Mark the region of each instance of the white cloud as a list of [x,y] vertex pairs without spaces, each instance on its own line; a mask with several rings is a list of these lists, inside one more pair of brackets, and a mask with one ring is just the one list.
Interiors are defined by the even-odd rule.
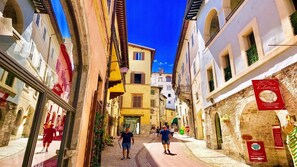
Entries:
[[157,62],[157,59],[156,59],[152,62]]

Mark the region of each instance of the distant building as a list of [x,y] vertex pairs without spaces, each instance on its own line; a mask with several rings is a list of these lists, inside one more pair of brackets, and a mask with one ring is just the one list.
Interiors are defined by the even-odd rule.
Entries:
[[149,133],[151,127],[150,123],[151,101],[151,82],[150,78],[151,74],[152,60],[154,59],[155,51],[154,49],[130,43],[128,46],[129,52],[129,70],[126,76],[126,91],[122,97],[121,108],[120,129],[125,127],[130,126],[130,130],[135,134],[139,134],[144,135]]
[[160,105],[161,101],[160,99],[162,95],[160,93],[162,89],[161,87],[155,86],[151,86],[151,106],[150,119],[151,127],[160,127]]
[[172,78],[172,74],[165,74],[163,73],[163,69],[159,69],[159,71],[157,74],[156,72],[152,73],[151,78],[151,86],[158,86],[163,88],[161,92],[165,97],[166,95],[167,100],[166,104],[166,108],[173,109],[175,109],[175,93],[173,89],[172,88],[172,82],[171,84]]

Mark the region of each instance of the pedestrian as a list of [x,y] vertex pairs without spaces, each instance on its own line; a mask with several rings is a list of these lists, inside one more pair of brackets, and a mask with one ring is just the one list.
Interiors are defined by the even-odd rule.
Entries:
[[171,126],[170,131],[171,136],[173,137],[174,131],[175,131],[173,126]]
[[[120,159],[122,160],[126,159],[124,158],[130,159],[129,154],[129,153],[131,146],[131,140],[133,145],[134,144],[134,140],[133,133],[130,132],[130,128],[128,127],[126,127],[124,132],[121,135],[121,136],[118,141],[120,141],[122,138],[122,151],[123,157]],[[127,150],[127,155],[125,158],[125,150]]]
[[54,127],[54,124],[50,124],[50,127],[49,128],[45,128],[44,130],[43,141],[43,148],[41,151],[42,153],[44,150],[45,148],[47,153],[48,151],[48,149],[51,143],[54,138],[55,136],[56,138],[56,130],[52,127]]
[[160,128],[158,127],[157,126],[156,133],[157,133],[157,137],[158,137],[160,132]]
[[162,129],[160,133],[161,135],[161,139],[164,150],[164,153],[166,154],[168,154],[166,153],[171,154],[170,149],[169,151],[170,147],[170,131],[168,130],[166,125],[163,126],[163,131]]

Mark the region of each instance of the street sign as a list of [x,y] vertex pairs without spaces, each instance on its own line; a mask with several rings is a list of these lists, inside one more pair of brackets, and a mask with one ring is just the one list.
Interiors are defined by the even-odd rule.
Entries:
[[266,154],[264,145],[263,141],[247,141],[247,145],[249,157],[250,162],[267,162]]

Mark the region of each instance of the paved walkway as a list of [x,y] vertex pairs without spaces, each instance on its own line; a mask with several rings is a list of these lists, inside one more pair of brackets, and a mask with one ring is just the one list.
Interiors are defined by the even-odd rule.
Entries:
[[[145,155],[142,155],[143,150],[147,144],[155,140],[157,138],[153,135],[149,136],[135,136],[135,143],[132,147],[130,155],[131,159],[123,161],[119,159],[122,157],[122,152],[117,141],[119,137],[114,140],[114,146],[112,147],[106,146],[102,154],[102,167],[115,167],[119,166],[140,167],[138,166],[145,167],[150,166],[146,160],[152,157],[145,157]],[[184,143],[189,150],[200,160],[206,163],[207,165],[215,167],[249,167],[249,165],[242,163],[231,158],[215,150],[210,149],[206,147],[205,141],[201,140],[197,140],[193,138],[175,133],[173,137]]]
[[248,167],[250,166],[246,164],[235,160],[227,156],[226,155],[215,150],[210,149],[206,147],[206,144],[204,140],[197,140],[193,138],[175,133],[174,136],[176,138],[182,141],[187,141],[185,142],[184,142],[187,147],[196,157],[202,161],[203,161],[212,166],[217,167]]

